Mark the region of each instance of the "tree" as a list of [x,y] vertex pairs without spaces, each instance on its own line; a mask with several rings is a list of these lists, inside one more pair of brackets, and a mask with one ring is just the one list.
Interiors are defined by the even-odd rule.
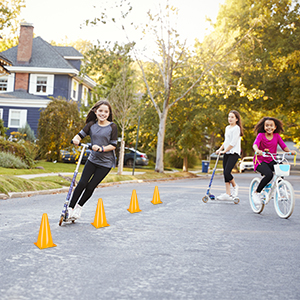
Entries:
[[42,112],[41,110],[38,126],[38,145],[40,149],[40,153],[44,158],[46,155],[49,160],[60,160],[60,149],[70,146],[71,139],[84,127],[84,121],[80,117],[77,104],[76,102],[66,100],[61,98],[57,99],[53,99]]
[[112,88],[108,97],[112,106],[115,119],[121,129],[121,145],[119,154],[118,175],[122,175],[123,170],[124,158],[124,148],[125,144],[124,139],[125,131],[128,127],[131,121],[135,118],[135,114],[136,108],[138,104],[138,96],[135,91],[135,87],[134,83],[133,72],[129,65],[124,64],[122,68],[120,73],[121,77],[117,80],[115,84]]
[[21,9],[25,6],[25,0],[1,0],[0,13],[0,30],[2,39],[0,46],[0,52],[4,51],[18,44],[18,39],[16,33],[18,28],[19,20],[18,18],[20,14]]

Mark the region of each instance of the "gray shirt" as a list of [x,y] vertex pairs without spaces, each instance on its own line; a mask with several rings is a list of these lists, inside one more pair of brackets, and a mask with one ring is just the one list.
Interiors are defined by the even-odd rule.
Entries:
[[[112,122],[106,126],[101,126],[96,122],[92,121],[87,123],[84,128],[80,131],[78,135],[82,138],[87,137],[85,136],[90,135],[92,145],[105,146],[110,145],[117,146],[117,135],[118,137],[117,129],[117,125]],[[116,157],[114,151],[102,152],[97,152],[92,150],[88,160],[95,164],[105,167],[110,168],[114,168],[116,165]]]

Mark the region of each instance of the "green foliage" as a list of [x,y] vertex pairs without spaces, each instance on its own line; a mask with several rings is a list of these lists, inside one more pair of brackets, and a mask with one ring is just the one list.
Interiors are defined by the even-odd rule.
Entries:
[[[166,167],[177,168],[182,168],[183,166],[183,156],[178,153],[175,149],[171,150],[167,150],[165,154],[165,165]],[[188,166],[189,168],[193,168],[196,165],[197,161],[197,157],[195,153],[196,152],[190,151],[187,155],[188,162]]]
[[1,31],[14,25],[13,23],[15,19],[19,16],[21,8],[26,6],[25,5],[25,1],[23,0],[1,0],[0,13],[1,16],[0,21],[0,31]]
[[29,124],[27,122],[25,126],[26,127],[20,128],[19,128],[18,132],[22,135],[24,140],[32,142],[32,143],[35,142],[36,138],[34,132],[31,128]]
[[27,166],[31,167],[34,165],[34,161],[36,158],[38,149],[36,145],[27,141],[13,142],[0,138],[0,151],[4,152],[8,152],[13,154],[21,159]]
[[1,118],[0,120],[0,136],[5,136],[5,134],[8,128],[4,127],[4,122]]
[[60,159],[60,150],[69,146],[72,139],[84,126],[84,121],[80,117],[78,109],[77,102],[69,101],[60,98],[58,99],[53,99],[44,110],[41,111],[38,126],[38,143],[41,157],[45,157],[51,161]]
[[27,164],[23,162],[20,158],[21,157],[16,156],[11,153],[7,152],[0,152],[0,167],[7,168],[25,169],[28,168]]

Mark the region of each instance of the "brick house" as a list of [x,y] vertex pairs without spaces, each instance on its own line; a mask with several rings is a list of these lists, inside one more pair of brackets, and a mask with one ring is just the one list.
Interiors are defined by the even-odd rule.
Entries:
[[70,99],[77,102],[79,107],[82,105],[87,105],[87,98],[96,84],[92,79],[85,75],[80,74],[81,61],[83,58],[82,54],[72,47],[65,47],[53,46],[39,37],[33,38],[33,24],[21,23],[19,42],[18,46],[9,49],[0,53],[1,62],[5,63],[5,69],[9,72],[5,72],[0,73],[0,117],[4,122],[4,126],[9,128],[7,134],[25,126],[26,122],[30,125],[31,129],[36,133],[40,114],[40,109],[45,108],[51,100],[49,97]]

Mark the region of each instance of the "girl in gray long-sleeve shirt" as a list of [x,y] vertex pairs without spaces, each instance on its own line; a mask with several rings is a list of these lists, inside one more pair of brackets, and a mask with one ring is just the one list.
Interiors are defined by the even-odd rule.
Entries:
[[117,128],[116,124],[112,122],[112,110],[108,101],[104,100],[99,100],[92,108],[87,115],[85,127],[73,138],[73,144],[78,145],[82,139],[88,135],[91,137],[92,151],[85,165],[79,182],[75,189],[70,202],[68,210],[70,220],[74,220],[80,218],[82,209],[82,207],[92,195],[95,189],[98,185],[115,165],[116,160],[114,151],[117,145]]

